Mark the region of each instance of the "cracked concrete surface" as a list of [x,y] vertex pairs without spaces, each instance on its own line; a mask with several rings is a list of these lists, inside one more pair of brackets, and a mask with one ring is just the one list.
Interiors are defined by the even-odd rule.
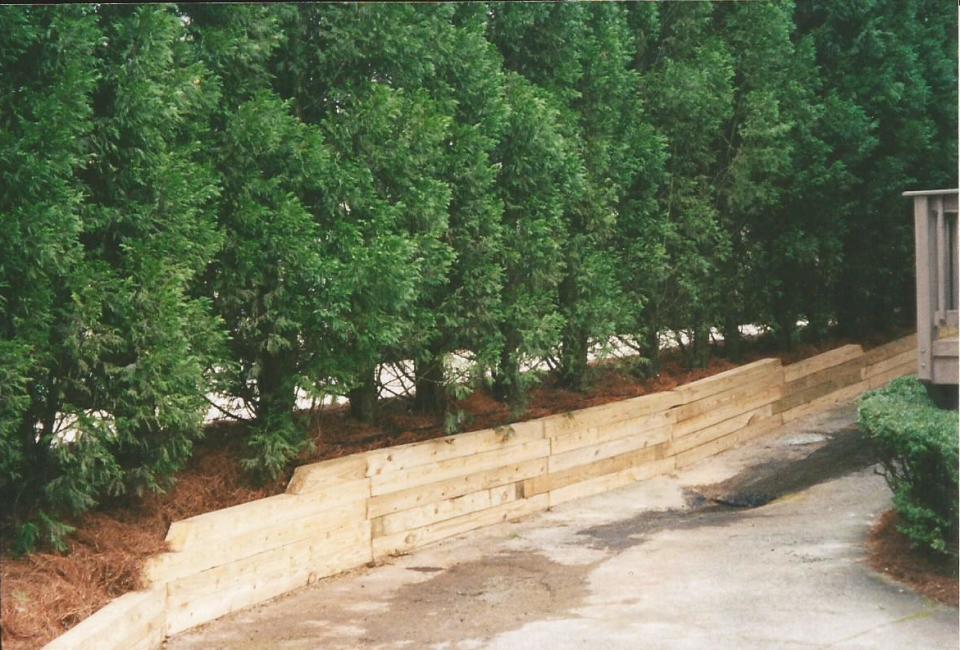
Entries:
[[170,639],[167,648],[497,648],[501,649],[630,648],[958,648],[958,610],[933,603],[872,572],[864,563],[863,541],[874,518],[890,506],[889,490],[874,471],[869,450],[853,427],[855,408],[849,406],[797,423],[679,473],[555,508],[549,512],[459,536],[375,567],[333,578]]

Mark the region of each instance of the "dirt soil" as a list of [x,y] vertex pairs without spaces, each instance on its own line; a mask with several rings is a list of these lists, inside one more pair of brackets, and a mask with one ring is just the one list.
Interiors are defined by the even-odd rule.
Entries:
[[897,529],[898,517],[894,510],[889,510],[882,515],[871,530],[868,545],[870,566],[875,570],[927,597],[942,603],[956,607],[960,604],[960,586],[957,559],[948,557],[935,557],[911,546],[910,540]]
[[[246,452],[242,443],[244,424],[227,422],[209,425],[186,470],[176,477],[176,483],[166,494],[106,502],[97,510],[71,522],[76,528],[66,555],[42,552],[16,559],[5,549],[0,556],[0,629],[4,649],[39,648],[121,594],[141,587],[140,571],[145,559],[165,549],[164,538],[170,522],[282,492],[292,470],[268,486],[250,486],[238,461]],[[526,410],[515,414],[483,388],[453,406],[466,414],[462,430],[475,430],[606,403],[665,390],[727,370],[738,365],[715,354],[704,369],[686,369],[677,352],[665,352],[658,376],[641,380],[630,372],[629,361],[613,360],[592,365],[584,393],[565,390],[546,378],[541,386],[530,393]],[[382,447],[430,439],[446,434],[442,418],[415,414],[407,397],[383,401],[379,422],[367,424],[351,419],[345,407],[327,408],[299,415],[307,421],[314,448],[297,459],[297,465]],[[742,363],[775,355],[788,364],[850,342],[836,339],[817,345],[801,345],[788,352],[777,352],[768,338],[746,342]],[[878,340],[864,343],[865,348],[885,342]]]

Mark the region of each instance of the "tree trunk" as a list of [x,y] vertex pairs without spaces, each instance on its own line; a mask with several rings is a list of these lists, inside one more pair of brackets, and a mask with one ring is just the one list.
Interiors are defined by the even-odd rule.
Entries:
[[694,368],[706,368],[708,363],[710,354],[709,341],[709,328],[701,322],[694,325],[693,332],[693,339],[691,346],[691,354],[690,365]]
[[515,407],[522,404],[524,396],[521,383],[520,371],[517,354],[519,343],[519,337],[512,332],[504,333],[504,345],[501,350],[499,366],[494,374],[494,384],[493,389],[494,395],[497,400]]
[[443,354],[438,352],[433,352],[414,360],[415,378],[415,397],[414,404],[417,411],[425,414],[442,415],[446,412],[448,405],[448,399]]
[[776,330],[778,347],[782,350],[790,350],[793,346],[793,340],[796,327],[797,317],[787,306],[782,306],[777,309],[778,312],[776,318],[777,326]]
[[369,423],[373,422],[379,414],[378,389],[374,368],[369,368],[363,372],[359,385],[349,392],[350,413],[353,418],[362,422]]
[[725,317],[723,326],[724,344],[723,348],[727,358],[732,361],[739,362],[742,357],[742,336],[739,329],[738,319],[729,314]]
[[648,377],[654,377],[659,374],[661,367],[660,351],[659,330],[655,327],[651,327],[646,333],[643,338],[643,354],[648,361],[647,371],[646,373]]
[[256,420],[261,424],[266,424],[271,427],[291,419],[296,405],[296,394],[294,381],[295,371],[292,355],[286,352],[278,354],[267,354],[263,357],[261,370],[257,378],[257,383],[259,398],[257,405]]
[[579,297],[578,277],[579,267],[575,261],[568,260],[567,269],[559,288],[559,296],[561,311],[566,319],[563,330],[561,342],[560,367],[560,381],[563,386],[572,390],[581,390],[584,376],[587,366],[587,337],[586,333],[577,321],[575,312]]
[[564,333],[562,343],[560,377],[562,385],[572,390],[582,390],[584,376],[588,365],[587,361],[588,343],[586,334],[581,328],[574,326],[569,326]]

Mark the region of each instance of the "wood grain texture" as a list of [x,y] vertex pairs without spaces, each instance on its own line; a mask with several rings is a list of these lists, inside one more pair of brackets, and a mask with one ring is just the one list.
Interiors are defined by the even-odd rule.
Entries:
[[626,420],[584,428],[579,430],[559,434],[551,438],[551,454],[556,455],[573,450],[600,444],[606,442],[648,433],[652,439],[658,438],[664,429],[669,429],[675,420],[675,408],[670,410]]
[[500,449],[442,460],[438,462],[371,477],[371,494],[375,496],[404,490],[421,485],[425,485],[456,477],[516,464],[528,460],[547,457],[550,452],[549,440],[539,439]]
[[102,650],[106,648],[141,650],[150,650],[161,647],[166,634],[166,591],[161,588],[127,593],[113,600],[101,609],[46,645],[43,650]]
[[296,468],[286,489],[287,494],[300,494],[319,491],[348,482],[365,479],[367,470],[367,454],[359,453],[339,458],[327,460],[302,466]]
[[665,411],[680,403],[680,396],[673,391],[661,392],[547,417],[543,419],[545,436],[552,438],[594,427],[635,419]]
[[837,348],[784,367],[784,381],[790,383],[806,376],[860,357],[864,354],[862,347],[856,344],[852,344]]
[[759,381],[763,378],[768,378],[771,384],[778,384],[782,382],[782,365],[779,359],[762,359],[676,388],[673,392],[677,393],[684,404],[710,396],[753,381]]
[[620,472],[629,468],[660,460],[666,457],[667,447],[666,443],[639,449],[586,464],[578,465],[565,470],[548,473],[525,480],[522,484],[522,495],[528,497],[558,489],[572,484],[599,477]]
[[673,428],[672,438],[675,440],[715,425],[719,423],[747,412],[776,402],[782,398],[782,385],[774,384],[756,393],[746,395],[738,400],[727,403],[697,416],[676,423]]
[[751,396],[782,384],[777,376],[762,375],[759,379],[754,379],[741,384],[737,384],[726,390],[676,407],[670,410],[676,422],[680,422],[691,419],[742,400],[747,399]]
[[321,490],[306,494],[281,494],[200,515],[172,523],[165,538],[170,550],[181,551],[192,547],[215,544],[228,537],[282,525],[288,522],[314,516],[320,516],[341,506],[365,500],[370,492],[369,479],[361,479],[330,486]]
[[880,374],[874,375],[867,380],[869,390],[874,390],[883,387],[892,380],[899,377],[917,374],[917,360],[914,358],[913,360],[900,366],[892,368]]
[[165,553],[150,558],[145,565],[142,576],[151,584],[159,584],[197,573],[296,542],[307,539],[318,540],[335,538],[342,529],[352,528],[366,519],[366,503],[359,501],[297,519],[286,520],[279,524],[236,533],[229,529],[221,531],[216,539],[210,539],[204,544],[196,544],[186,551]]
[[550,455],[548,462],[548,470],[552,473],[560,471],[576,466],[590,463],[636,450],[655,447],[670,440],[671,424],[664,424],[655,429],[651,429],[638,434],[615,439],[561,453]]
[[901,353],[862,369],[861,376],[862,379],[869,379],[887,372],[892,369],[912,363],[915,371],[917,360],[917,354],[915,349],[911,349]]
[[167,583],[167,634],[173,634],[258,603],[305,585],[318,579],[362,565],[372,559],[369,522],[363,521],[350,528],[342,529],[329,538],[303,540],[220,566]]
[[713,440],[735,432],[756,422],[769,418],[773,415],[773,405],[765,404],[754,409],[744,412],[692,433],[681,437],[674,437],[669,444],[667,451],[667,455],[675,455]]
[[823,412],[839,404],[853,399],[860,396],[864,392],[869,389],[869,382],[862,381],[832,392],[809,402],[786,411],[782,413],[784,424],[799,418]]
[[480,491],[383,516],[372,520],[372,535],[374,539],[407,531],[468,514],[502,505],[522,497],[519,483],[511,484]]
[[534,459],[424,485],[372,497],[368,503],[368,517],[373,518],[453,498],[474,492],[524,480],[531,477],[547,473],[547,456]]
[[522,444],[534,442],[544,437],[542,420],[533,420],[500,427],[458,434],[416,443],[366,452],[368,476],[374,477],[434,463],[512,447]]
[[876,347],[872,348],[864,353],[864,357],[865,365],[869,366],[909,350],[916,352],[917,346],[917,334],[911,334],[906,336]]
[[549,500],[545,494],[526,499],[520,499],[487,509],[457,517],[419,528],[373,539],[373,554],[375,558],[407,552],[433,542],[468,531],[506,521],[544,510],[548,507]]
[[549,492],[549,506],[553,507],[572,500],[598,494],[657,476],[672,472],[675,467],[675,458],[671,457],[627,468],[618,472],[564,486]]
[[784,396],[788,397],[820,384],[829,383],[852,383],[859,379],[866,364],[864,355],[860,355],[853,358],[805,375],[793,381],[786,382],[784,386]]
[[748,441],[776,430],[783,425],[782,415],[778,414],[752,421],[746,426],[710,441],[677,454],[675,458],[677,468],[686,468],[706,458],[720,453]]

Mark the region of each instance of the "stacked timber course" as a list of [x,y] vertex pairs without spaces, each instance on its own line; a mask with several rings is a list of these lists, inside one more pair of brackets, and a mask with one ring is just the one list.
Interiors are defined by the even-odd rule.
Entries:
[[149,589],[123,595],[48,645],[48,649],[158,648],[165,637],[310,584],[319,579],[478,528],[541,511],[555,505],[672,472],[771,431],[786,422],[832,408],[896,377],[917,372],[916,336],[911,336],[865,352],[859,345],[848,345],[785,367],[776,359],[765,359],[667,391],[511,425],[360,453],[297,468],[285,493],[172,523],[166,539],[170,551],[151,558],[145,569]]

